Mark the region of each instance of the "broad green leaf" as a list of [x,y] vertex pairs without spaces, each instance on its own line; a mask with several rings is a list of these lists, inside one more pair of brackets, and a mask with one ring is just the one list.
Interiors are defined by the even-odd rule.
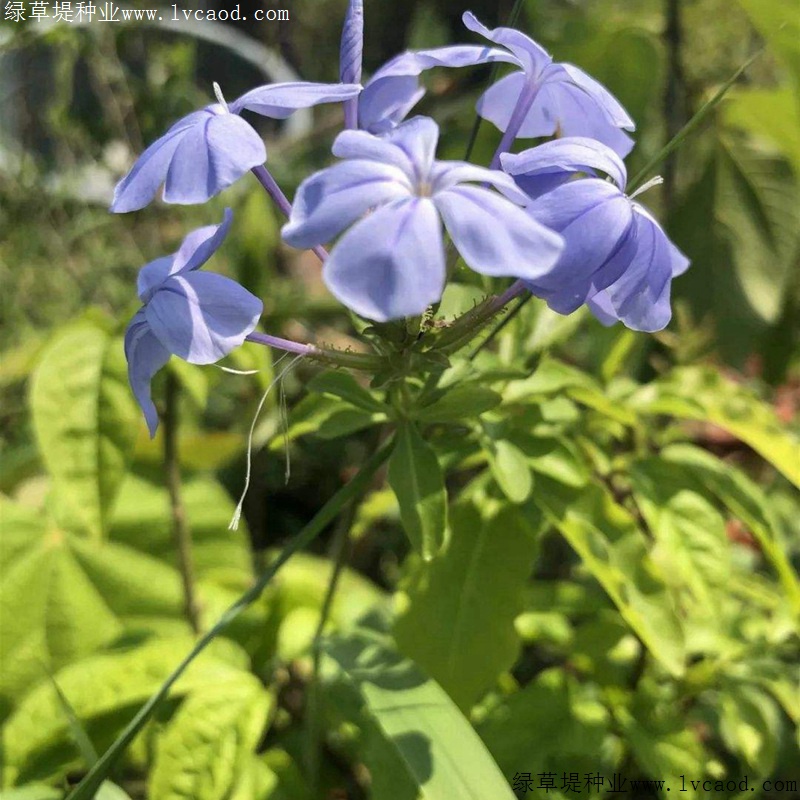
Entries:
[[[758,542],[765,556],[772,564],[796,615],[800,612],[800,579],[790,561],[786,543],[779,536],[780,524],[772,508],[770,500],[759,486],[750,480],[747,475],[729,462],[724,462],[702,449],[690,445],[676,444],[663,449],[660,457],[668,462],[679,465],[721,501],[733,515],[745,523]],[[800,503],[795,503],[795,514],[800,513]]]
[[446,546],[433,560],[419,565],[399,601],[401,611],[393,630],[399,649],[421,667],[441,685],[465,713],[496,681],[499,675],[512,667],[519,653],[519,641],[513,622],[523,608],[523,588],[531,573],[536,547],[530,523],[517,508],[487,500],[478,507],[470,503],[456,506],[451,515],[451,532]]
[[262,736],[274,700],[254,675],[240,673],[233,679],[191,694],[182,704],[156,743],[154,762],[148,781],[148,797],[152,800],[225,800]]
[[403,527],[414,549],[426,559],[430,559],[439,551],[445,540],[447,527],[447,495],[444,483],[444,478],[435,453],[431,447],[422,437],[412,422],[407,422],[398,427],[397,442],[389,462],[388,480],[397,497]]
[[325,643],[326,662],[335,670],[332,679],[341,681],[356,694],[362,705],[361,718],[372,726],[378,741],[369,752],[367,762],[373,776],[373,800],[488,800],[513,800],[514,796],[507,782],[469,722],[439,685],[424,674],[411,662],[390,649],[383,637],[363,634],[330,640]]
[[130,796],[119,786],[107,780],[101,786],[96,796],[96,800],[131,800]]
[[665,780],[665,785],[672,789],[670,796],[678,790],[680,797],[689,800],[707,796],[706,792],[694,788],[690,781],[709,777],[710,754],[706,752],[701,742],[697,726],[688,724],[687,715],[681,708],[674,683],[658,686],[651,679],[646,678],[638,682],[632,703],[616,703],[614,710],[615,719],[640,771],[646,776]]
[[496,441],[486,438],[483,443],[491,473],[504,495],[514,503],[522,503],[529,497],[533,487],[533,476],[527,459],[522,451],[508,440],[500,439]]
[[341,398],[320,394],[310,394],[303,398],[289,413],[288,430],[284,433],[280,431],[276,432],[269,445],[270,450],[279,451],[283,449],[286,441],[291,441],[306,435],[322,433],[322,438],[332,438],[353,433],[380,423],[386,419],[385,415],[349,406],[342,402]]
[[[221,469],[243,453],[247,440],[243,434],[230,431],[214,431],[192,430],[183,424],[178,431],[178,448],[181,466],[188,471],[211,471]],[[146,428],[141,425],[134,453],[134,460],[137,465],[149,466],[163,470],[164,454],[163,426],[160,426],[154,438],[150,439]]]
[[44,462],[53,479],[55,498],[54,511],[62,526],[100,539],[106,531],[113,503],[135,443],[140,413],[128,384],[122,341],[97,325],[83,321],[68,326],[55,336],[44,352],[32,378],[30,398],[34,427]]
[[457,422],[472,419],[500,404],[502,398],[499,394],[486,387],[478,385],[461,383],[452,387],[430,404],[413,411],[414,418],[424,423],[438,423]]
[[682,195],[667,225],[675,242],[692,261],[693,267],[675,284],[679,295],[688,296],[698,319],[711,314],[717,327],[719,349],[730,362],[738,364],[758,348],[758,336],[779,321],[785,294],[795,267],[800,227],[800,208],[796,202],[797,183],[785,161],[750,149],[742,141],[732,142],[721,139],[716,141],[700,178]]
[[800,93],[800,9],[796,0],[738,0],[739,4],[747,13],[753,23],[762,35],[790,69],[796,90]]
[[715,616],[719,615],[719,590],[725,587],[733,567],[730,548],[723,517],[706,498],[696,492],[679,467],[656,458],[650,458],[633,463],[630,474],[635,499],[655,539],[652,557],[660,564],[667,579],[678,588],[685,588],[692,596],[698,607]]
[[720,692],[720,732],[726,745],[743,760],[749,770],[763,776],[769,775],[774,768],[780,745],[784,732],[784,724],[778,707],[773,699],[762,689],[725,681]]
[[[613,773],[620,747],[613,733],[611,716],[603,704],[599,689],[590,683],[583,683],[562,670],[549,669],[539,675],[520,691],[500,701],[477,725],[477,731],[505,774],[510,778],[517,774],[532,773],[535,787],[539,782],[539,774],[552,772],[557,774],[556,788],[562,786],[562,774],[579,773],[582,790],[586,788],[584,781],[587,773]],[[521,791],[519,797],[535,796]]]
[[787,86],[773,89],[747,88],[732,92],[724,109],[724,117],[727,124],[746,131],[769,142],[791,161],[796,176],[800,178],[800,95]]
[[[106,741],[113,731],[104,726],[104,720],[111,720],[114,728],[120,727],[157,688],[194,642],[187,636],[173,639],[154,640],[129,650],[92,656],[62,669],[53,677],[100,752],[95,735]],[[59,773],[75,760],[75,751],[70,739],[70,727],[52,683],[46,681],[27,694],[4,726],[2,734],[5,762],[5,782],[10,783],[47,778]],[[220,640],[195,660],[173,692],[173,697],[240,677],[248,666],[247,656],[230,642]]]
[[62,792],[52,787],[42,783],[32,783],[27,785],[0,791],[0,800],[62,800],[63,796]]
[[[251,574],[251,560],[246,526],[242,523],[237,531],[228,530],[228,525],[234,511],[234,505],[229,495],[217,481],[206,477],[191,477],[182,483],[182,498],[187,523],[191,531],[193,559],[198,576],[202,577],[217,570],[237,570],[247,575]],[[110,524],[110,536],[112,540],[177,566],[169,498],[165,487],[131,473],[122,485]]]
[[378,412],[385,412],[386,408],[369,390],[360,385],[351,373],[340,370],[336,371],[327,371],[315,375],[307,385],[308,392],[324,394],[339,398],[356,407],[371,413]]
[[627,623],[641,639],[654,658],[676,677],[684,672],[684,648],[683,633],[672,598],[660,570],[648,553],[645,539],[629,513],[606,492],[595,485],[581,490],[573,489],[543,477],[539,481],[534,500],[581,558],[585,566],[604,588]]
[[751,447],[798,487],[800,487],[800,438],[780,424],[774,410],[745,388],[722,376],[718,370],[702,367],[684,367],[673,371],[667,378],[642,387],[630,400],[643,413],[672,415],[681,418],[709,422],[721,427]]
[[573,442],[567,438],[536,437],[515,430],[513,437],[515,445],[522,451],[534,471],[546,475],[570,486],[579,487],[586,484],[590,474],[588,465]]

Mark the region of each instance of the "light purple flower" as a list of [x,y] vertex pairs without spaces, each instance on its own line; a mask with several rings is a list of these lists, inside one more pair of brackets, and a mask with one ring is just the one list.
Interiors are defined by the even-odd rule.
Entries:
[[[446,278],[445,258],[442,240],[442,222],[466,264],[484,275],[537,279],[554,266],[562,248],[562,240],[519,207],[529,200],[508,175],[462,162],[446,162],[434,160],[439,131],[434,120],[417,116],[380,137],[361,131],[345,131],[337,137],[332,152],[345,160],[310,177],[299,186],[288,224],[281,231],[287,244],[302,248],[327,242],[346,229],[324,265],[323,277],[330,291],[343,303],[362,316],[379,321],[420,314],[441,297]],[[486,187],[494,186],[501,194]]]
[[151,398],[150,382],[155,373],[166,364],[172,353],[193,364],[206,364],[216,362],[242,343],[258,322],[263,306],[261,301],[232,280],[217,274],[197,271],[220,246],[230,226],[232,214],[227,208],[221,225],[203,227],[187,235],[176,253],[150,262],[140,270],[137,288],[143,307],[135,314],[126,331],[125,346],[129,379],[134,394],[144,413],[151,437],[155,435],[159,417]]
[[621,129],[635,130],[634,122],[613,95],[598,82],[573,65],[565,63],[554,63],[551,56],[528,36],[514,29],[502,27],[489,30],[469,11],[463,15],[464,24],[470,29],[505,49],[511,61],[521,69],[501,79],[488,89],[478,102],[478,113],[514,138],[531,138],[555,135],[588,137],[604,143],[621,156],[628,155],[634,143]]
[[[560,313],[569,314],[585,302],[606,325],[618,319],[633,330],[654,331],[664,328],[671,318],[670,297],[671,279],[688,269],[689,261],[668,238],[657,222],[643,206],[632,200],[637,194],[660,180],[654,179],[629,197],[624,192],[627,176],[624,164],[611,149],[596,141],[578,136],[551,141],[516,155],[502,154],[501,161],[504,169],[536,199],[526,208],[537,220],[560,233],[567,244],[555,268],[541,277],[525,281],[528,288]],[[606,174],[611,180],[598,178],[598,171]],[[585,173],[589,177],[573,179],[579,173]]]
[[515,62],[512,56],[504,50],[474,45],[457,45],[426,50],[404,52],[393,58],[381,67],[367,82],[358,100],[358,127],[375,134],[386,132],[400,123],[425,94],[425,89],[420,86],[419,75],[424,71],[437,67],[464,67],[496,61]]
[[357,96],[362,88],[355,84],[321,84],[297,82],[261,86],[247,93],[227,105],[216,87],[219,101],[181,119],[143,152],[130,171],[117,185],[111,207],[112,212],[127,212],[143,208],[152,200],[160,186],[164,184],[163,198],[166,203],[187,204],[203,203],[227,187],[252,168],[264,163],[267,157],[265,145],[256,130],[239,115],[245,109],[276,119],[285,119],[298,109],[323,103],[344,101]]

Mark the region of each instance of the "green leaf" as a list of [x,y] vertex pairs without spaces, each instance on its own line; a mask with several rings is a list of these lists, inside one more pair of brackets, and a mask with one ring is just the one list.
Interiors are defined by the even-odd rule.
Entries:
[[62,526],[100,539],[106,531],[115,496],[126,471],[137,433],[140,412],[129,388],[121,339],[112,336],[99,326],[83,321],[68,326],[56,335],[44,352],[32,378],[30,398],[34,427],[43,459],[52,477],[56,500],[54,511]]
[[[55,680],[90,736],[97,735],[100,730],[107,739],[109,731],[103,729],[103,721],[114,714],[114,727],[120,726],[159,685],[192,642],[190,636],[175,639],[155,640],[128,651],[96,655],[65,667],[56,674]],[[74,749],[70,740],[70,723],[62,712],[60,702],[51,682],[46,681],[27,694],[3,728],[3,743],[7,783],[45,778],[61,773],[74,759]],[[196,660],[172,695],[178,697],[191,690],[208,687],[241,675],[248,665],[247,655],[230,643],[220,641],[217,646]]]
[[660,570],[649,554],[643,535],[628,512],[614,501],[608,493],[596,486],[589,486],[582,490],[577,490],[543,477],[533,499],[578,554],[586,567],[605,589],[627,623],[641,639],[654,658],[674,676],[682,676],[684,669],[684,650],[683,633],[672,599]]
[[717,326],[718,342],[722,355],[734,364],[740,364],[757,348],[759,336],[777,323],[795,265],[800,227],[800,213],[796,202],[797,184],[786,162],[750,149],[743,143],[720,138],[715,142],[709,159],[699,179],[682,195],[669,221],[668,227],[676,243],[692,261],[693,266],[676,285],[678,291],[689,298],[696,316],[702,318],[711,313]]
[[751,447],[800,489],[800,438],[782,426],[773,410],[744,387],[724,377],[715,369],[703,367],[685,367],[672,371],[667,378],[642,387],[629,401],[643,412],[650,414],[667,414],[681,418],[710,422],[724,429]]
[[[187,523],[191,531],[193,560],[198,577],[203,577],[218,570],[237,570],[249,576],[252,570],[247,530],[243,523],[236,532],[227,529],[234,510],[234,504],[225,489],[215,480],[204,476],[185,479],[182,486],[182,498]],[[122,484],[112,518],[109,537],[114,541],[163,560],[177,567],[169,499],[166,489],[161,485],[132,474]]]
[[432,676],[465,713],[494,684],[501,673],[511,668],[519,653],[519,641],[513,622],[523,608],[523,588],[531,572],[536,546],[530,524],[517,508],[487,500],[478,507],[470,503],[456,506],[451,515],[451,532],[446,546],[434,559],[421,565],[414,573],[399,602],[402,611],[395,622],[394,633],[399,649]]
[[744,761],[748,768],[758,775],[765,776],[769,775],[775,767],[779,746],[784,734],[784,726],[779,709],[773,699],[759,688],[726,681],[720,694],[720,732],[726,745]]
[[412,423],[406,422],[398,428],[397,443],[389,462],[388,480],[397,497],[403,526],[414,549],[427,560],[431,558],[439,551],[445,540],[447,527],[447,495],[444,483],[444,477],[434,450],[426,442]]
[[614,741],[610,714],[603,704],[598,688],[590,683],[583,683],[561,670],[548,668],[520,691],[501,700],[478,724],[477,730],[504,774],[510,777],[518,773],[537,774],[551,772],[558,774],[557,787],[561,785],[562,773],[580,773],[582,789],[586,773],[612,772],[615,765],[613,756],[620,747]]
[[373,780],[372,795],[375,800],[484,800],[514,800],[508,784],[470,724],[439,685],[427,677],[411,662],[390,649],[383,638],[363,634],[326,641],[324,645],[327,661],[335,667],[335,677],[356,693],[362,705],[362,719],[373,726],[377,741],[367,754]]
[[472,419],[500,404],[502,398],[499,394],[483,386],[466,383],[460,383],[452,387],[430,404],[413,411],[414,418],[424,423],[440,423],[457,422]]
[[230,680],[191,694],[183,703],[156,744],[154,764],[148,780],[148,797],[153,800],[225,800],[261,738],[274,700],[255,676],[243,673]]
[[307,385],[308,392],[324,394],[339,398],[356,407],[368,412],[385,412],[386,408],[369,390],[360,385],[351,373],[338,370],[332,370],[316,374]]
[[692,490],[692,482],[687,480],[679,467],[656,458],[650,458],[633,463],[630,472],[634,496],[655,539],[656,546],[652,552],[653,558],[663,567],[663,573],[676,588],[688,590],[698,607],[717,618],[720,612],[719,590],[725,587],[733,567],[730,548],[723,517],[703,496]]
[[796,0],[738,0],[739,4],[746,12],[755,26],[783,60],[791,72],[796,90],[800,93],[800,20]]
[[486,438],[483,442],[491,473],[504,495],[514,503],[522,503],[529,497],[533,487],[533,476],[527,460],[523,452],[517,447],[506,439],[500,439],[496,441]]
[[27,785],[0,791],[0,800],[62,800],[63,796],[62,792],[52,787],[42,783],[32,783]]
[[688,471],[694,480],[701,484],[718,498],[734,516],[744,522],[757,540],[765,556],[772,564],[795,613],[800,613],[800,578],[791,563],[786,544],[779,536],[780,524],[772,509],[770,500],[759,486],[749,479],[746,474],[728,462],[723,462],[704,450],[690,445],[676,444],[662,449],[661,458]]

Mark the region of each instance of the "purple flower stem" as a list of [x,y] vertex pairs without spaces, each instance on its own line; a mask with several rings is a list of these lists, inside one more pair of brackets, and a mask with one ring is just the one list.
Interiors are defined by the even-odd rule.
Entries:
[[538,82],[531,81],[520,95],[506,129],[490,164],[490,168],[495,169],[500,168],[500,155],[505,152],[509,152],[511,146],[515,140],[525,118],[529,112],[539,90]]
[[254,332],[246,335],[246,340],[256,343],[301,355],[310,355],[318,352],[317,348],[313,345],[309,344],[304,344],[258,332]]
[[[251,170],[281,211],[287,218],[290,216],[292,207],[289,201],[274,179],[270,172],[262,165],[254,167]],[[317,255],[322,263],[327,259],[328,255],[327,251],[321,246],[316,246],[310,249]]]

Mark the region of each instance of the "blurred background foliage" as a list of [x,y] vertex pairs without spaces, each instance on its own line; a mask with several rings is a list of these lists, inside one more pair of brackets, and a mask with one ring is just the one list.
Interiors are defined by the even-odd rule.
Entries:
[[[628,172],[634,175],[750,55],[763,51],[701,129],[662,169],[666,182],[643,197],[694,264],[675,284],[675,320],[655,337],[601,326],[583,312],[561,319],[534,300],[504,332],[481,366],[497,376],[490,389],[449,395],[453,409],[481,413],[481,430],[444,428],[448,415],[424,418],[457,505],[451,512],[452,544],[430,563],[409,552],[393,492],[376,485],[351,520],[348,565],[331,613],[330,629],[344,631],[369,612],[372,621],[331,650],[320,721],[321,759],[308,752],[309,652],[332,570],[335,530],[285,567],[273,588],[197,661],[103,790],[107,797],[232,799],[497,797],[481,738],[509,784],[517,772],[533,774],[532,796],[567,797],[561,775],[616,772],[631,778],[749,779],[757,797],[788,797],[760,789],[765,778],[800,782],[798,639],[800,328],[800,6],[792,0],[526,0],[519,24],[560,59],[580,65],[618,95],[639,126]],[[163,431],[151,443],[126,383],[120,336],[136,307],[133,282],[140,265],[175,248],[188,229],[220,220],[223,206],[234,207],[234,231],[214,264],[263,298],[268,332],[356,348],[349,320],[322,286],[316,261],[280,245],[280,220],[254,181],[244,180],[204,207],[159,206],[121,217],[106,212],[113,186],[139,152],[180,116],[210,101],[213,79],[230,98],[266,80],[336,80],[342,0],[295,0],[288,24],[59,25],[0,23],[0,396],[2,522],[0,610],[0,707],[4,800],[60,798],[191,646],[164,474]],[[381,396],[313,378],[316,370],[301,363],[289,373],[255,425],[252,482],[238,533],[226,529],[243,482],[249,424],[275,369],[262,349],[247,344],[225,361],[250,377],[173,362],[155,382],[155,397],[178,394],[182,502],[192,535],[200,628],[208,628],[282,543],[321,507],[373,446]],[[366,0],[366,73],[401,49],[472,40],[459,21],[467,6],[489,25],[504,23],[512,2],[420,0],[400,4]],[[308,172],[326,163],[340,113],[325,107],[283,125],[252,118],[268,140],[270,167],[289,195]],[[433,72],[418,112],[434,115],[442,126],[441,158],[462,158],[488,69]],[[480,279],[463,273],[442,307],[453,314],[487,292]],[[404,721],[387,713],[385,670],[410,709],[416,701],[436,710]],[[500,136],[487,123],[481,129],[473,158],[487,164]],[[556,775],[554,790],[541,789],[539,773]]]

